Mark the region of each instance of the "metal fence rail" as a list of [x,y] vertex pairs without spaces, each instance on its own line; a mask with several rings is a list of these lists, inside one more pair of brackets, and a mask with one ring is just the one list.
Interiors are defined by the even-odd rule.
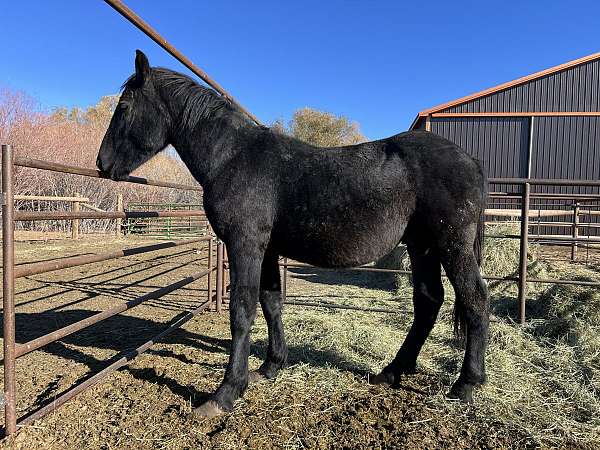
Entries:
[[224,97],[228,99],[253,121],[260,126],[261,122],[228,93],[225,90],[222,86],[214,80],[205,72],[197,66],[171,44],[138,15],[119,0],[103,0],[125,18],[190,70]]
[[[79,175],[96,178],[110,179],[109,175],[98,170],[66,165],[58,163],[39,160],[26,157],[14,157],[13,161],[15,166],[46,170],[63,173]],[[202,191],[201,186],[192,186],[175,183],[154,180],[133,176],[129,176],[122,182],[126,182],[151,186],[169,188],[190,191]]]
[[[124,230],[126,234],[137,234],[147,236],[153,236],[162,239],[184,238],[185,237],[201,235],[206,233],[209,225],[206,217],[168,218],[161,218],[128,219],[124,224]],[[127,211],[141,211],[158,210],[163,211],[202,210],[202,204],[184,203],[161,203],[141,202],[133,203],[129,202],[127,206]]]
[[[25,158],[14,158],[12,146],[2,144],[2,215],[3,237],[3,290],[4,402],[5,422],[4,435],[10,435],[16,431],[18,425],[26,424],[50,412],[128,362],[134,357],[147,349],[157,340],[181,326],[197,314],[213,305],[217,311],[221,311],[223,292],[223,243],[218,241],[216,247],[216,265],[213,258],[215,238],[211,234],[198,238],[175,242],[167,242],[124,249],[93,255],[78,255],[65,258],[15,265],[14,252],[14,230],[16,221],[54,220],[119,219],[157,217],[204,217],[204,212],[199,210],[171,211],[145,211],[135,212],[111,211],[29,212],[15,211],[14,178],[14,167],[19,166],[97,178],[106,178],[105,174],[95,170]],[[174,247],[204,243],[208,248],[207,267],[183,279],[161,288],[24,343],[17,344],[15,337],[15,279],[56,270],[141,254]],[[207,301],[173,322],[168,328],[135,350],[123,353],[123,356],[84,382],[71,388],[52,402],[18,420],[16,414],[17,389],[15,379],[15,362],[17,358],[115,315],[119,314],[152,299],[157,299],[204,277],[207,277]],[[136,177],[127,177],[126,182],[166,188],[202,191],[199,186],[188,186]],[[216,284],[212,280],[212,273],[216,271]]]
[[67,211],[49,212],[20,212],[16,211],[14,215],[14,221],[32,221],[55,220],[90,219],[124,219],[147,218],[170,217],[205,217],[204,211],[148,211],[144,212],[140,211],[114,211],[98,212],[94,211],[72,212]]
[[131,256],[164,249],[201,242],[212,238],[200,238],[176,242],[168,242],[119,250],[100,254],[88,255],[81,255],[64,258],[60,258],[41,262],[18,265],[14,267],[14,279],[32,275],[40,274],[62,269],[115,259],[127,256]]

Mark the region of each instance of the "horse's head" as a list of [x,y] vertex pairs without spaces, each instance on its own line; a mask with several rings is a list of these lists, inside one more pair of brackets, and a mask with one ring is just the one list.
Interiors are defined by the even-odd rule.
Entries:
[[164,103],[153,85],[152,78],[152,72],[147,57],[137,49],[135,63],[135,73],[126,83],[101,145],[97,159],[97,167],[102,171],[108,173],[113,180],[121,180],[125,178],[134,170],[158,153],[168,145],[169,114]]

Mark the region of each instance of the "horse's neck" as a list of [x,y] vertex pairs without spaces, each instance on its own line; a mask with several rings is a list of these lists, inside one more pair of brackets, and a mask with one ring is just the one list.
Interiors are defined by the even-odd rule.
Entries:
[[220,171],[222,167],[243,149],[242,140],[239,134],[245,134],[246,128],[249,132],[252,127],[244,118],[237,117],[235,113],[229,113],[231,117],[224,115],[211,119],[203,120],[190,130],[178,129],[174,134],[175,138],[173,144],[179,155],[194,177],[204,186],[212,181]]

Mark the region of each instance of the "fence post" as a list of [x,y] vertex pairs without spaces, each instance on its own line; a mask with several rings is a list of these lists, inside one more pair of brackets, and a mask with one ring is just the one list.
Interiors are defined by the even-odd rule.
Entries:
[[[72,239],[77,240],[79,236],[79,228],[80,220],[78,219],[72,219]],[[73,201],[72,204],[72,212],[76,213],[80,212],[80,202],[78,201]],[[80,197],[80,193],[76,193],[75,192],[74,197]]]
[[212,305],[213,298],[212,293],[212,274],[213,262],[212,258],[213,250],[213,241],[212,236],[208,243],[208,250],[207,267],[209,270],[207,280],[207,300],[210,304],[209,309]]
[[286,301],[287,295],[287,265],[288,261],[286,257],[283,260],[283,273],[281,287],[282,302]]
[[[576,201],[574,201],[573,206],[573,219],[572,238],[577,239],[579,235],[579,203]],[[575,262],[577,255],[578,245],[576,240],[574,240],[571,247],[571,260]]]
[[223,265],[224,246],[223,242],[219,240],[217,244],[217,253],[216,264],[217,268],[216,275],[216,312],[220,313],[222,309],[222,298],[223,294],[224,274]]
[[223,270],[222,293],[222,298],[226,297],[227,293],[227,287],[230,282],[230,274],[228,269],[229,265],[228,255],[226,246],[223,243]]
[[[123,196],[121,193],[117,193],[117,206],[116,208],[118,212],[123,212],[124,210],[123,200]],[[115,236],[120,237],[122,233],[122,220],[123,219],[120,218],[116,219],[116,225]]]
[[14,179],[13,150],[10,145],[2,145],[2,204],[3,268],[3,336],[4,358],[4,393],[5,427],[7,437],[16,431],[16,393],[15,370],[15,318],[14,295],[14,222],[13,218],[14,208],[14,198],[13,187]]
[[530,183],[525,182],[523,186],[521,213],[520,249],[519,277],[518,286],[518,298],[520,310],[520,320],[521,324],[525,324],[525,314],[527,287],[527,263],[529,220],[530,188]]

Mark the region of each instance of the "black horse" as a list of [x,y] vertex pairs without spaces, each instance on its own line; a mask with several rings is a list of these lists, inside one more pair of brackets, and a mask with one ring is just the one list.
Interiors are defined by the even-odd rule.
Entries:
[[[404,241],[411,259],[414,287],[414,322],[394,360],[373,381],[394,385],[404,373],[414,371],[418,354],[435,323],[444,295],[440,274],[443,266],[456,292],[455,327],[466,334],[466,350],[461,372],[448,395],[471,402],[473,387],[485,381],[484,355],[488,336],[489,320],[487,291],[479,270],[482,218],[487,182],[478,163],[453,143],[427,131],[406,132],[377,141],[344,147],[318,148],[253,123],[225,98],[184,75],[164,68],[151,68],[145,55],[137,50],[134,75],[125,82],[121,97],[102,143],[97,160],[98,168],[119,181],[171,143],[204,190],[204,208],[215,233],[226,245],[230,261],[231,279],[230,315],[232,339],[231,353],[223,382],[210,399],[195,410],[197,414],[209,417],[230,409],[245,390],[250,379],[260,376],[272,379],[285,364],[287,352],[282,323],[278,259],[279,255],[318,266],[339,268],[357,266],[376,260]],[[269,342],[266,360],[250,378],[248,373],[249,333],[259,300],[268,326]]]

